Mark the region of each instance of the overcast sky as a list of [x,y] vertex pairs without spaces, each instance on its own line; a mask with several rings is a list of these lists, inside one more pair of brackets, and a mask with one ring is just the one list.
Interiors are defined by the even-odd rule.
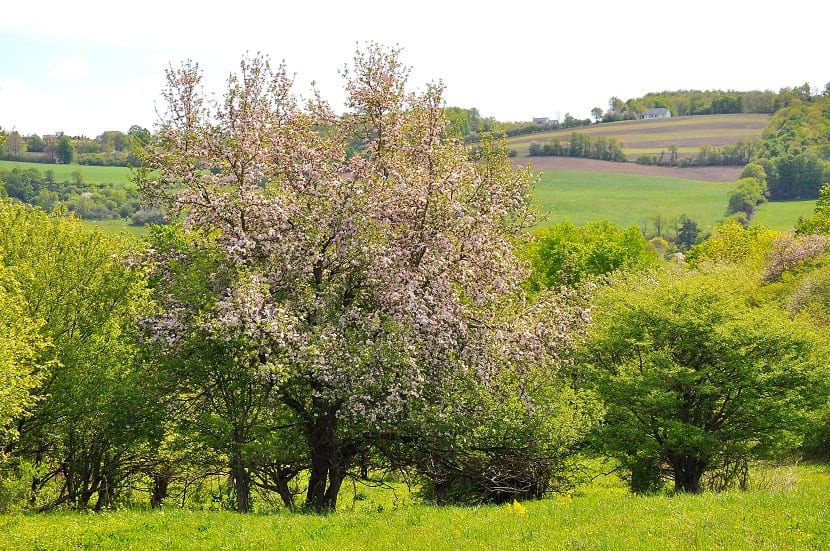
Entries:
[[312,79],[335,108],[342,102],[342,81],[338,71],[351,61],[357,45],[371,41],[402,48],[402,61],[412,68],[410,87],[417,90],[430,81],[444,81],[447,105],[477,108],[481,114],[505,121],[526,121],[539,116],[588,118],[593,107],[607,107],[610,96],[628,99],[653,91],[685,89],[772,90],[808,83],[821,89],[830,80],[822,3],[775,4],[727,0],[603,2],[595,0],[488,2],[418,0],[409,2],[355,0],[294,2],[238,0],[224,2],[164,0],[106,1],[5,1],[0,14],[0,127],[26,135],[60,132],[93,137],[107,130],[127,131],[134,123],[153,130],[166,67],[190,59],[200,64],[209,87],[218,92],[245,52],[267,54],[276,62],[284,60],[290,73],[296,74],[296,93],[308,96]]

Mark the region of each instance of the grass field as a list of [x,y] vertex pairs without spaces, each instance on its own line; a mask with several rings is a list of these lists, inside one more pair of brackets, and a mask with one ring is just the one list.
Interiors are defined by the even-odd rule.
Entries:
[[444,508],[411,503],[393,507],[367,507],[351,511],[347,494],[343,510],[328,516],[297,515],[286,513],[240,515],[227,512],[197,512],[172,509],[155,512],[130,511],[96,514],[0,515],[0,548],[5,550],[108,549],[156,550],[236,549],[301,550],[458,550],[477,549],[500,550],[662,550],[822,550],[830,548],[830,469],[826,466],[797,466],[764,472],[751,490],[693,495],[637,497],[630,494],[615,477],[607,477],[573,494],[518,505]]
[[[608,219],[622,227],[634,225],[650,228],[650,217],[659,212],[669,220],[685,215],[695,220],[703,232],[712,231],[725,216],[728,192],[734,184],[688,180],[673,178],[603,172],[560,171],[543,173],[534,193],[534,201],[548,217],[540,226],[548,225],[567,219],[578,225],[593,220]],[[812,213],[815,201],[800,201],[781,203],[767,203],[762,206],[754,222],[776,230],[792,228],[800,217]]]
[[517,151],[518,155],[523,156],[527,155],[530,144],[534,141],[544,143],[555,137],[566,142],[573,131],[596,137],[614,137],[621,141],[629,160],[635,160],[643,154],[658,155],[662,152],[667,152],[670,145],[677,145],[681,156],[695,155],[702,145],[722,146],[735,143],[742,139],[759,138],[769,122],[771,116],[763,114],[734,114],[730,115],[711,115],[680,117],[664,119],[621,121],[612,123],[605,123],[535,134],[514,137],[507,140],[508,147]]
[[567,219],[578,225],[593,220],[606,218],[623,227],[646,223],[653,214],[659,212],[669,219],[685,215],[696,220],[703,231],[713,229],[724,216],[730,184],[636,175],[598,172],[563,172],[544,172],[534,192],[534,201],[549,218],[540,225],[547,225]]
[[809,217],[813,213],[816,204],[816,200],[803,200],[797,201],[769,202],[764,204],[760,207],[753,220],[753,223],[776,230],[783,230],[791,228],[796,225],[799,219]]
[[84,220],[83,222],[86,226],[99,228],[105,232],[112,233],[124,233],[135,236],[142,236],[146,231],[146,226],[140,226],[130,225],[128,220],[120,219],[107,219],[105,220]]
[[89,184],[110,183],[118,185],[132,185],[129,179],[131,173],[129,168],[123,167],[103,167],[72,164],[68,165],[35,163],[11,161],[0,161],[0,169],[12,170],[14,168],[28,169],[33,168],[43,173],[47,170],[53,170],[55,182],[72,181],[72,173],[78,171],[82,174],[84,182]]

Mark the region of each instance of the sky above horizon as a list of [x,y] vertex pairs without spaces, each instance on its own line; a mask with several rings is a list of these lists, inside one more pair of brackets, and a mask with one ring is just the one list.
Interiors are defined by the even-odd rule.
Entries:
[[166,69],[192,59],[203,69],[207,89],[221,95],[228,75],[236,70],[244,54],[265,53],[295,76],[295,93],[308,98],[312,81],[337,111],[343,104],[341,69],[351,63],[356,48],[369,42],[401,47],[401,61],[411,68],[410,89],[422,89],[427,82],[443,81],[447,106],[476,107],[481,115],[503,121],[528,121],[535,117],[563,118],[567,112],[578,118],[589,118],[592,107],[606,108],[612,95],[624,100],[663,90],[773,90],[805,84],[821,89],[830,79],[825,63],[824,17],[802,4],[787,9],[764,4],[710,0],[675,4],[650,0],[615,2],[588,0],[566,4],[528,0],[487,10],[482,2],[421,0],[418,4],[371,0],[300,2],[262,2],[243,0],[227,3],[146,0],[118,5],[98,0],[63,1],[43,0],[36,3],[13,2],[3,6],[0,27],[0,127],[26,135],[62,133],[94,137],[107,130],[127,131],[133,124],[155,129]]

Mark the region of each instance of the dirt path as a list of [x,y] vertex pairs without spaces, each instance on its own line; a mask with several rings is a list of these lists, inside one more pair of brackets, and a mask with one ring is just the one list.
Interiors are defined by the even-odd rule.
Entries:
[[569,157],[554,157],[540,156],[531,158],[515,158],[514,162],[525,166],[530,162],[535,171],[583,171],[636,174],[716,182],[733,182],[737,180],[743,168],[734,166],[724,167],[698,167],[680,168],[649,166],[632,163],[621,163]]

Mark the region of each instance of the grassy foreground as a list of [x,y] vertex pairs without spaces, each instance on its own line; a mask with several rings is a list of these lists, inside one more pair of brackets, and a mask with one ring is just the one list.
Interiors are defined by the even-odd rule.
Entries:
[[0,515],[0,548],[5,550],[112,549],[295,549],[299,550],[400,549],[495,549],[688,550],[692,549],[773,550],[830,549],[830,469],[824,465],[782,468],[756,482],[756,488],[745,492],[709,493],[701,495],[638,497],[630,495],[618,482],[596,483],[577,494],[522,504],[468,508],[407,504],[382,510],[370,507],[323,516],[280,514],[246,516],[225,512],[190,512],[171,509],[159,512],[124,511],[101,514]]

